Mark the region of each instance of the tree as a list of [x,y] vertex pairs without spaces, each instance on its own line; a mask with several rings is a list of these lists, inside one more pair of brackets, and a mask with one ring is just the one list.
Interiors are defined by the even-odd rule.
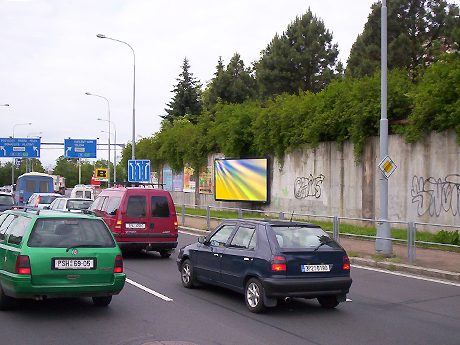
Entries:
[[317,92],[324,88],[334,77],[334,70],[338,54],[337,44],[332,44],[332,34],[325,27],[323,22],[315,17],[310,9],[301,17],[297,17],[295,21],[290,24],[285,32],[280,36],[276,35],[263,52],[261,58],[256,64],[256,72],[257,80],[260,86],[262,99],[265,99],[274,95],[285,93],[292,94],[299,94],[299,91],[306,91]]
[[256,85],[256,81],[251,68],[245,68],[244,63],[239,54],[236,52],[225,69],[223,62],[220,56],[216,69],[215,76],[209,85],[207,91],[206,104],[208,108],[212,108],[220,101],[224,103],[242,103],[248,99],[252,99],[257,96]]
[[194,78],[192,73],[190,73],[190,66],[187,58],[184,58],[182,67],[182,71],[177,79],[178,83],[173,90],[174,96],[171,102],[166,105],[170,107],[165,109],[167,115],[160,116],[169,123],[173,123],[175,119],[182,118],[188,116],[194,123],[196,118],[202,113],[203,107],[201,97],[201,84]]
[[[388,69],[407,68],[414,75],[419,67],[425,68],[433,62],[435,58],[447,50],[458,50],[460,26],[459,8],[455,5],[449,5],[443,0],[393,0],[388,2],[387,26],[388,46]],[[372,11],[362,33],[353,44],[347,64],[346,75],[354,77],[372,76],[380,68],[381,46],[381,2],[372,4]]]

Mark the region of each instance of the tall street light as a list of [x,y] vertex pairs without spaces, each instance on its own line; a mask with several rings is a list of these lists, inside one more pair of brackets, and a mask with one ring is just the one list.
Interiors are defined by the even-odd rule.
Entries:
[[[33,173],[33,158],[29,158],[26,160],[26,172],[32,171]],[[27,136],[27,138],[33,137],[37,138],[41,138],[42,132],[38,132],[34,133],[29,133]],[[29,163],[28,165],[27,163],[28,161]],[[30,167],[27,166],[30,165]]]
[[[116,154],[117,138],[117,132],[116,127],[114,122],[99,118],[96,120],[102,121],[106,121],[113,125],[114,127],[114,136],[115,140],[114,155],[114,176],[113,181],[115,184],[117,180],[116,177],[116,171],[117,163],[116,158],[117,152]],[[100,131],[103,132],[107,132],[105,131]],[[109,134],[110,136],[110,132],[108,132]]]
[[108,100],[108,99],[103,96],[98,95],[89,93],[89,92],[84,93],[87,95],[90,95],[102,98],[106,100],[107,101],[108,109],[108,120],[109,124],[108,129],[109,129],[108,142],[108,187],[112,186],[111,185],[110,180],[110,162],[111,164],[110,155],[110,149],[111,145],[110,138],[110,104]]
[[135,74],[136,76],[135,69],[135,53],[133,48],[126,42],[117,39],[106,37],[105,35],[101,34],[99,34],[95,35],[99,38],[103,39],[107,39],[122,43],[126,45],[132,50],[133,56],[134,75],[133,78],[133,106],[132,125],[132,160],[135,160]]
[[[14,138],[14,134],[15,128],[16,126],[25,125],[30,125],[32,124],[30,121],[29,123],[15,124],[13,127],[12,138]],[[12,189],[14,185],[14,157],[12,160]]]

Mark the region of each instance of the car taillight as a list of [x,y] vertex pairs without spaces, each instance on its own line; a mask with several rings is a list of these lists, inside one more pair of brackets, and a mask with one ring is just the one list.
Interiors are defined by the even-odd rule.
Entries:
[[175,230],[177,233],[178,229],[178,223],[176,220],[174,223]]
[[114,228],[114,232],[121,232],[122,221],[120,220],[119,219],[116,223]]
[[19,199],[19,202],[22,203],[23,203],[23,199],[22,195]]
[[117,255],[115,261],[113,273],[123,273],[123,260],[121,255]]
[[286,260],[284,256],[274,256],[272,260],[271,261],[271,270],[274,271],[286,271]]
[[348,256],[345,256],[343,259],[343,269],[346,270],[350,270],[350,261]]
[[16,260],[15,271],[16,274],[31,274],[31,270],[30,261],[29,257],[26,255],[18,255]]
[[35,207],[39,207],[38,206],[40,202],[40,196],[37,196],[36,203],[35,202]]

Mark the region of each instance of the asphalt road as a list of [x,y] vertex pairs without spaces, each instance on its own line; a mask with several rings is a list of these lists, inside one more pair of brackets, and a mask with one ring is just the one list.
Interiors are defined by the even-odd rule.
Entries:
[[[245,306],[243,296],[220,288],[208,287],[190,290],[182,287],[175,261],[177,254],[173,254],[170,259],[162,259],[155,253],[124,254],[124,263],[128,281],[120,295],[114,297],[108,308],[95,308],[90,299],[61,299],[42,301],[21,301],[15,310],[0,313],[0,344],[31,344],[38,345],[69,344],[76,345],[99,344],[148,345],[165,344],[172,345],[195,344],[204,345],[293,344],[460,344],[460,284],[418,279],[362,267],[352,267],[353,283],[348,302],[342,303],[334,310],[327,310],[320,307],[316,300],[294,300],[288,304],[282,304],[261,315],[251,314]],[[196,236],[181,233],[179,237],[180,246],[196,241]]]

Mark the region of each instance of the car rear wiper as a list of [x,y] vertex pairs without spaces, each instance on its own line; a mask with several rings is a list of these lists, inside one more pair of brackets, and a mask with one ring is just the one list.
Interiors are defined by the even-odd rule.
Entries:
[[79,244],[81,245],[69,246],[66,250],[67,253],[70,249],[77,248],[84,248],[82,247],[89,248],[100,248],[104,247],[103,245],[99,244]]
[[316,251],[320,248],[320,247],[329,243],[334,242],[334,240],[330,238],[324,239],[320,237],[319,240],[320,240],[320,244],[313,250]]

